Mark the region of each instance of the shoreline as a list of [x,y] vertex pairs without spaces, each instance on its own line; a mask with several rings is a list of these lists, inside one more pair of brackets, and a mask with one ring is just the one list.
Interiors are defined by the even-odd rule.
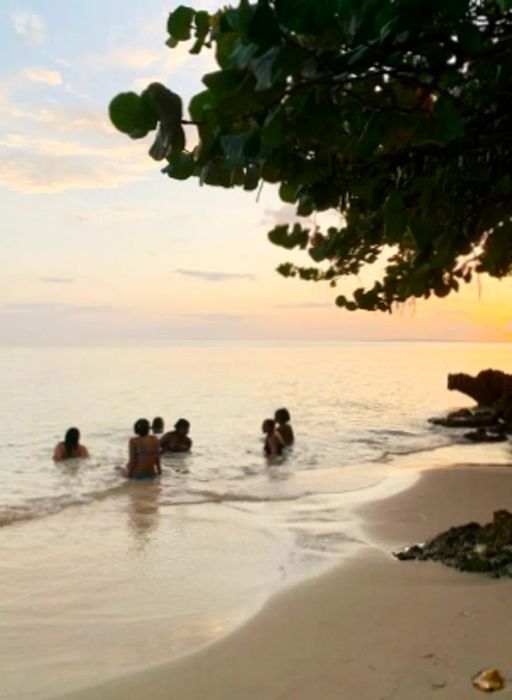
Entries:
[[358,553],[331,571],[276,592],[256,615],[226,636],[190,654],[165,664],[58,697],[69,700],[138,700],[148,695],[154,700],[175,697],[182,700],[242,698],[246,700],[276,700],[289,697],[298,700],[355,698],[359,700],[429,698],[435,690],[437,698],[465,699],[472,690],[470,677],[486,667],[498,666],[505,678],[512,678],[512,660],[507,651],[512,630],[509,611],[512,580],[496,581],[479,575],[465,574],[432,562],[398,562],[390,556],[391,549],[429,538],[450,526],[473,520],[489,521],[493,511],[512,503],[512,472],[505,467],[453,467],[419,472],[419,479],[405,491],[356,507],[365,541]]

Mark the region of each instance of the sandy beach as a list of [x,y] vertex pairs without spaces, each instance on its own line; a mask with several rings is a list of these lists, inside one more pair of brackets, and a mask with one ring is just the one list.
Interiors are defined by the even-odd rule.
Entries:
[[479,695],[470,682],[473,675],[486,667],[498,666],[508,683],[501,697],[512,696],[512,658],[510,654],[512,581],[456,572],[437,563],[398,562],[389,555],[393,547],[423,540],[452,525],[474,520],[488,521],[496,509],[510,507],[512,499],[512,471],[505,467],[458,468],[424,471],[416,484],[407,491],[358,509],[366,542],[359,554],[328,574],[285,590],[273,597],[258,615],[225,638],[177,661],[64,696],[70,700],[139,700],[148,696],[155,700],[231,700],[311,700],[315,699],[404,700],[438,697],[456,700]]

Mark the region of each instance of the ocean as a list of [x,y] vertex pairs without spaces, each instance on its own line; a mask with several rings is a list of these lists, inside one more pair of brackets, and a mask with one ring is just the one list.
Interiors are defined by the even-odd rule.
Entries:
[[[446,390],[446,374],[459,371],[474,373],[489,367],[512,372],[512,358],[508,345],[492,344],[382,342],[338,343],[192,342],[153,347],[0,348],[0,417],[5,437],[0,443],[0,665],[0,699],[42,699],[165,661],[221,637],[258,609],[274,590],[339,563],[362,543],[352,511],[356,504],[404,487],[415,479],[419,467],[466,463],[509,463],[509,443],[481,446],[465,444],[460,433],[431,425],[427,418],[472,403],[467,397]],[[127,445],[136,418],[163,416],[168,430],[180,416],[191,421],[192,453],[162,458],[163,476],[153,483],[132,483],[119,476],[118,468],[127,462]],[[282,405],[290,410],[297,443],[283,459],[269,465],[262,454],[261,422]],[[78,426],[91,458],[53,463],[52,450],[70,426]]]

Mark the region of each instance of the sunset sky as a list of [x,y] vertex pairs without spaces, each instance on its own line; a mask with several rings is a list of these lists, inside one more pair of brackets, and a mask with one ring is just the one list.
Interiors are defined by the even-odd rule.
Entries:
[[[254,193],[199,187],[196,181],[182,183],[166,179],[147,155],[148,143],[131,141],[111,128],[107,115],[108,102],[118,91],[140,90],[156,79],[188,98],[201,88],[200,76],[213,67],[210,56],[189,57],[186,47],[170,51],[164,44],[166,15],[180,2],[110,0],[106,2],[69,0],[3,0],[0,6],[0,196],[3,210],[0,237],[3,269],[0,278],[0,344],[150,343],[178,339],[261,339],[342,340],[393,339],[510,340],[512,330],[510,308],[512,281],[481,280],[455,297],[405,306],[393,315],[343,312],[334,306],[335,292],[330,288],[282,278],[274,271],[279,262],[298,258],[266,242],[266,232],[275,222],[290,220],[294,211],[281,205],[272,187],[264,187],[258,202]],[[208,8],[217,4],[206,0],[192,4]]]

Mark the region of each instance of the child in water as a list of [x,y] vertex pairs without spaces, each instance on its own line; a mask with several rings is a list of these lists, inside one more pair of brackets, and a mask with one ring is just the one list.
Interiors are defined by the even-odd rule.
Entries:
[[152,423],[151,430],[154,435],[161,434],[164,432],[164,421],[162,417],[155,417]]
[[282,454],[283,446],[283,442],[276,430],[275,421],[271,419],[264,419],[262,426],[262,431],[265,435],[264,448],[263,446],[264,452],[267,457],[274,457]]
[[289,411],[285,408],[281,408],[276,410],[274,418],[277,425],[277,431],[282,441],[285,446],[291,446],[294,441],[294,433],[290,421],[291,419]]

